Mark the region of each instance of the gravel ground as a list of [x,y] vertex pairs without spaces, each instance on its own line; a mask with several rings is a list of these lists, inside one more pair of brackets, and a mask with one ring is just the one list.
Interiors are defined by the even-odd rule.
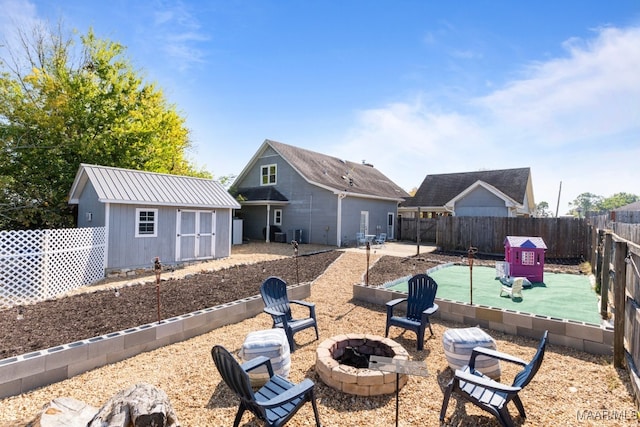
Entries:
[[[271,327],[271,318],[264,313],[253,318],[221,328],[190,340],[136,356],[131,358],[22,395],[0,400],[0,426],[27,426],[25,420],[32,419],[42,406],[55,397],[69,396],[99,407],[117,392],[137,382],[148,382],[166,391],[182,425],[187,426],[231,426],[237,407],[237,400],[222,382],[211,360],[210,350],[213,345],[220,344],[237,353],[248,332]],[[298,349],[292,356],[291,380],[297,382],[309,377],[316,382],[317,397],[321,420],[324,426],[371,425],[390,426],[395,424],[395,397],[391,395],[375,397],[358,397],[337,392],[320,382],[314,371],[316,345],[327,337],[350,332],[384,335],[385,314],[381,308],[352,300],[351,284],[361,282],[367,261],[362,252],[350,251],[343,253],[314,283],[309,301],[316,303],[321,341],[315,341],[314,331],[306,330],[295,335]],[[629,415],[635,409],[626,372],[613,368],[611,358],[592,355],[555,345],[549,345],[543,366],[532,382],[521,394],[528,416],[525,422],[516,416],[516,425],[547,426],[598,426],[637,425],[637,420]],[[400,426],[441,426],[438,417],[442,401],[442,389],[451,377],[442,348],[441,337],[446,329],[462,325],[434,319],[435,338],[426,340],[424,351],[415,351],[415,334],[393,328],[389,336],[404,346],[414,360],[425,360],[430,371],[429,377],[411,377],[400,393]],[[469,404],[463,405],[452,398],[444,425],[459,426],[498,425],[491,416]],[[528,360],[534,353],[538,341],[488,330],[497,341],[498,349]],[[313,416],[310,405],[306,405],[287,425],[292,426],[313,426]],[[517,368],[503,364],[503,382],[510,382]],[[240,425],[247,426],[262,425],[246,412]],[[374,253],[369,261],[373,264],[381,255]],[[515,417],[516,409],[511,405],[510,410]],[[614,412],[620,415],[615,419],[610,415]]]

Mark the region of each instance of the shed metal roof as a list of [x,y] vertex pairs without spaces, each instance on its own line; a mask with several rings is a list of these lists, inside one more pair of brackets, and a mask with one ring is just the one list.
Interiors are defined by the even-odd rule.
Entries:
[[77,173],[69,195],[69,204],[78,204],[80,196],[87,183],[91,181],[100,202],[107,203],[140,204],[148,205],[189,207],[200,208],[230,208],[239,209],[240,205],[220,183],[209,179],[166,174],[86,164],[81,164]]

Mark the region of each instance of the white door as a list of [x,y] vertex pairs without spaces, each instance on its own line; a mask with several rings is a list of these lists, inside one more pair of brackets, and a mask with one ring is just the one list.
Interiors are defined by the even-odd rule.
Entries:
[[360,222],[360,233],[362,233],[365,235],[369,234],[369,212],[367,211],[361,211]]
[[185,210],[177,210],[177,218],[176,261],[181,261],[201,259],[209,259],[215,256],[214,250],[215,246],[215,211]]
[[390,212],[388,213],[387,226],[387,231],[386,231],[388,240],[389,239],[394,239],[395,222],[395,218],[394,213]]

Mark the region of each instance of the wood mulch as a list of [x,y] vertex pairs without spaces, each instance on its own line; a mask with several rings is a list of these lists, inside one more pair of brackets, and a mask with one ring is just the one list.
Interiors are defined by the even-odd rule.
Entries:
[[[239,402],[222,381],[211,360],[210,352],[212,345],[221,344],[234,353],[238,352],[248,332],[271,328],[271,319],[265,313],[236,324],[229,325],[190,340],[151,351],[77,376],[25,394],[0,400],[0,426],[26,426],[26,420],[32,419],[42,406],[55,397],[68,396],[98,407],[119,391],[137,382],[147,382],[165,390],[183,426],[231,426]],[[545,426],[596,426],[638,425],[627,372],[613,368],[611,357],[596,356],[557,345],[550,345],[541,369],[531,383],[520,393],[528,416],[525,421],[518,417],[514,406],[509,407],[518,425]],[[392,328],[390,337],[404,346],[414,360],[425,360],[430,372],[428,377],[411,377],[400,393],[399,426],[497,426],[495,419],[471,405],[451,400],[444,425],[438,419],[444,388],[452,375],[444,356],[441,338],[446,329],[464,325],[435,319],[433,323],[435,338],[426,340],[424,351],[415,351],[415,334]],[[345,252],[313,283],[310,301],[316,304],[321,341],[332,336],[352,332],[384,335],[385,315],[383,308],[352,300],[351,285],[362,281],[366,260],[361,252]],[[316,341],[312,329],[296,334],[297,351],[291,355],[292,365],[290,378],[294,383],[310,377],[315,383],[322,426],[370,425],[390,426],[395,424],[395,396],[361,397],[344,394],[323,384],[314,372]],[[508,335],[495,331],[487,330],[497,341],[498,349],[529,360],[535,352],[536,340]],[[292,426],[313,426],[313,415],[310,405],[306,405],[287,425]],[[510,382],[518,368],[503,364],[502,382]],[[241,426],[262,426],[250,413],[245,413]],[[373,255],[370,260],[373,264],[380,256]]]

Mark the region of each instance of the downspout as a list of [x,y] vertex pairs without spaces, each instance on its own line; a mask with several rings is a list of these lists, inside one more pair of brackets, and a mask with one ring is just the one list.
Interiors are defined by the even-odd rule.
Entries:
[[342,200],[347,196],[346,192],[338,193],[337,215],[336,234],[337,232],[336,238],[337,246],[340,247],[342,246],[341,237],[342,231],[341,233],[342,215]]
[[266,207],[266,231],[265,235],[266,233],[265,239],[266,237],[266,242],[269,243],[270,241],[270,226],[269,222],[270,214],[270,204],[267,204]]

